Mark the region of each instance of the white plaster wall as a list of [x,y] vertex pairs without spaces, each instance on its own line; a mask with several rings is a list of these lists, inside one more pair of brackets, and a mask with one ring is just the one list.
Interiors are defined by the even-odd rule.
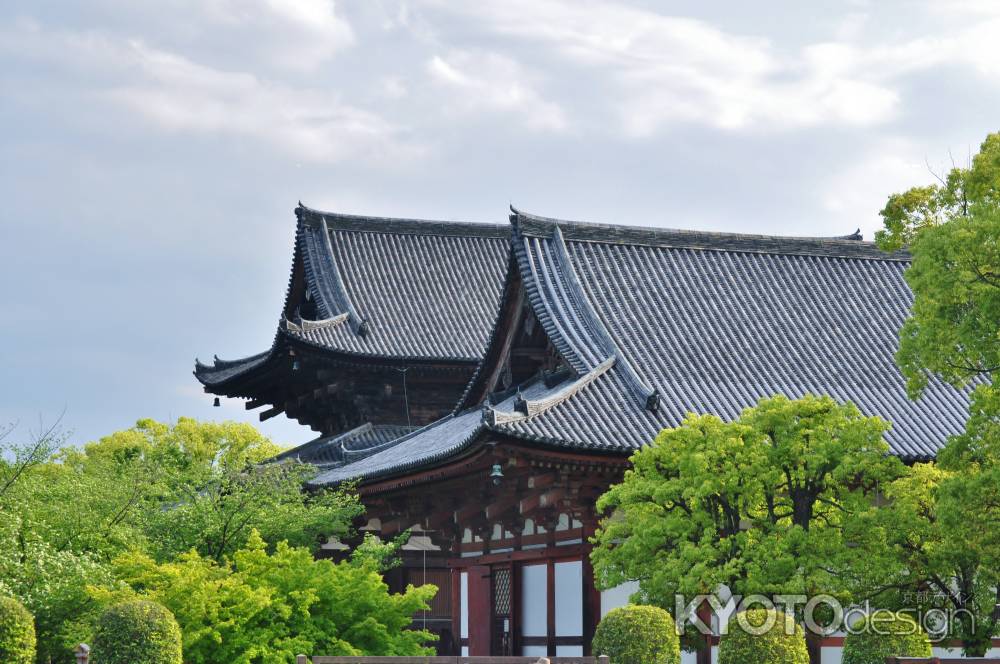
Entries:
[[469,613],[468,592],[468,572],[461,572],[460,577],[460,638],[468,638]]
[[631,595],[639,590],[639,586],[637,581],[630,581],[610,589],[601,591],[601,616],[602,618],[612,609],[627,605]]
[[554,564],[555,584],[555,636],[583,636],[583,576],[582,561],[572,561],[570,562],[558,562]]
[[[547,564],[527,565],[520,568],[521,628],[523,636],[546,636],[547,628]],[[529,647],[525,647],[525,655],[535,655],[535,652],[526,652]],[[547,653],[542,646],[542,655]]]

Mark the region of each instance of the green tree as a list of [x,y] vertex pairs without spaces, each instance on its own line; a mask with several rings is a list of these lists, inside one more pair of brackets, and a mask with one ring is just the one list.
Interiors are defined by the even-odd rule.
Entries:
[[257,528],[271,548],[283,540],[315,549],[326,536],[345,534],[361,507],[352,490],[303,493],[302,482],[316,471],[305,464],[262,464],[280,449],[250,426],[232,423],[201,423],[184,417],[172,426],[149,420],[82,446],[58,446],[66,440],[55,427],[32,436],[22,445],[12,440],[18,432],[8,427],[6,447],[0,431],[0,590],[19,598],[37,617],[39,661],[69,659],[69,649],[85,635],[86,625],[79,618],[96,606],[86,591],[87,583],[107,585],[115,579],[111,561],[126,552],[142,551],[163,562],[191,548],[220,561],[246,543],[252,528]]
[[21,603],[10,597],[0,596],[0,660],[6,664],[33,664],[35,657],[36,638],[33,617]]
[[609,656],[611,664],[679,664],[681,659],[679,641],[674,620],[668,612],[658,607],[637,605],[625,605],[611,610],[599,623],[592,642],[592,649],[595,654]]
[[1000,582],[1000,570],[995,566],[993,554],[975,545],[981,538],[980,530],[982,522],[978,500],[970,500],[963,493],[969,484],[960,475],[934,464],[915,464],[910,473],[890,484],[885,490],[886,506],[869,514],[863,528],[872,548],[883,547],[899,564],[870,566],[871,577],[867,581],[870,596],[882,607],[925,613],[930,610],[941,610],[953,616],[934,637],[960,640],[966,653],[981,656],[989,649],[991,636],[997,632],[997,619],[994,613],[997,586]]
[[739,613],[731,618],[729,624],[729,633],[720,639],[718,664],[806,664],[810,661],[802,628],[795,621],[792,615],[773,610],[751,609]]
[[676,596],[712,593],[724,585],[736,593],[831,594],[850,601],[853,579],[849,571],[861,555],[851,534],[855,519],[871,510],[875,489],[902,473],[902,465],[889,454],[883,435],[888,425],[879,418],[862,416],[852,404],[839,404],[828,397],[807,396],[797,401],[779,396],[763,399],[731,423],[710,415],[690,415],[679,427],[663,431],[653,444],[636,452],[621,484],[614,486],[598,500],[598,509],[610,513],[597,532],[592,556],[599,585],[605,588],[635,579],[639,584],[641,601],[673,610]]
[[902,613],[896,614],[884,611],[877,611],[854,622],[844,644],[842,664],[883,664],[888,657],[899,657],[928,658],[932,656],[932,649],[928,636],[916,621]]
[[413,615],[424,609],[437,590],[434,586],[410,587],[402,594],[390,594],[373,557],[367,556],[335,564],[328,560],[316,560],[309,550],[280,543],[270,555],[262,539],[253,531],[245,548],[235,551],[231,560],[220,564],[193,551],[173,562],[160,564],[141,554],[129,554],[118,560],[117,575],[128,583],[127,589],[92,589],[93,595],[103,604],[137,597],[162,603],[175,615],[181,627],[185,660],[191,664],[293,662],[295,654],[416,656],[430,654],[424,644],[434,637],[428,632],[409,629]]
[[[946,592],[940,588],[965,588],[959,594],[968,601],[965,608],[976,613],[972,619],[956,622],[955,634],[964,640],[966,654],[979,656],[999,627],[992,619],[992,606],[1000,600],[1000,594],[989,600],[983,596],[993,579],[989,569],[1000,569],[1000,395],[996,386],[1000,368],[1000,133],[989,135],[967,167],[954,167],[933,186],[919,187],[891,196],[881,214],[885,226],[876,239],[884,249],[908,248],[913,260],[905,275],[914,297],[911,314],[901,331],[897,361],[907,380],[911,397],[920,398],[932,375],[960,388],[971,389],[970,414],[964,434],[951,438],[937,459],[945,473],[930,478],[927,470],[917,479],[925,511],[910,525],[930,528],[941,545],[931,558],[903,554],[908,564],[926,563],[910,569],[911,590],[931,587],[950,597],[949,604],[957,605],[956,592]],[[970,625],[993,630],[988,634],[969,635]],[[946,544],[961,541],[961,547]]]
[[297,463],[263,464],[281,450],[250,425],[234,423],[201,423],[182,417],[173,427],[149,420],[141,420],[135,429],[123,433],[130,437],[138,436],[162,457],[169,460],[159,464],[164,475],[160,509],[146,513],[146,532],[154,558],[164,560],[192,548],[219,561],[245,544],[252,530],[256,530],[271,545],[281,541],[316,549],[326,536],[346,534],[362,509],[355,495],[348,491],[303,492],[303,483],[316,473],[312,466]]
[[172,614],[163,606],[150,601],[127,601],[108,607],[100,616],[94,633],[92,654],[95,660],[104,664],[182,664],[181,634],[177,623]]
[[79,617],[93,610],[97,605],[87,594],[87,584],[110,584],[114,581],[109,562],[103,561],[90,554],[57,549],[28,528],[23,527],[18,517],[7,515],[0,520],[0,593],[16,597],[34,614],[36,623],[38,662],[72,661],[71,649],[85,637],[88,630],[80,628]]

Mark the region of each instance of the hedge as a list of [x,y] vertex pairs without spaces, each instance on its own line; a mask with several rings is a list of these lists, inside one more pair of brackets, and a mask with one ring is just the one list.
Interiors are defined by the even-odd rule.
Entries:
[[602,619],[597,628],[592,643],[592,650],[595,655],[608,655],[612,664],[680,664],[680,644],[674,620],[668,612],[659,607],[636,605],[628,605],[613,609]]
[[[729,623],[729,633],[720,639],[718,664],[809,664],[809,657],[803,630],[794,620],[793,616],[770,609],[750,609],[731,617]],[[739,623],[740,616],[750,629],[749,634]],[[758,634],[758,628],[762,629],[770,623],[771,627],[768,631]]]
[[0,662],[7,664],[31,664],[35,661],[36,649],[36,635],[33,615],[18,601],[9,597],[0,597]]
[[111,606],[99,618],[96,629],[92,649],[93,660],[102,664],[182,664],[181,632],[173,615],[163,605],[147,601],[130,601]]
[[904,614],[881,610],[869,616],[864,616],[851,624],[849,632],[845,639],[842,664],[883,664],[887,657],[931,657],[932,653],[930,641],[927,635],[916,621]]

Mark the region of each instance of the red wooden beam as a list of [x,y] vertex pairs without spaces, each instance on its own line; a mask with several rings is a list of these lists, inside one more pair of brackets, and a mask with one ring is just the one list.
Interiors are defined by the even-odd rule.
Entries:
[[566,491],[562,488],[556,488],[543,493],[535,494],[520,501],[519,506],[519,510],[522,515],[530,514],[539,509],[552,506],[564,497]]
[[504,513],[519,503],[518,497],[512,493],[503,497],[490,504],[485,507],[485,516],[488,521],[494,521]]
[[459,509],[454,512],[454,519],[456,523],[462,524],[475,516],[479,515],[484,511],[484,507],[479,503],[474,501],[472,504]]

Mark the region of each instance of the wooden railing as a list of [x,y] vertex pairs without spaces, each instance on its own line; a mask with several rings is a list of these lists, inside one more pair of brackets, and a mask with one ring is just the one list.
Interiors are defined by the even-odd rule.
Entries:
[[324,657],[320,656],[310,658],[304,655],[298,655],[295,664],[609,664],[608,656],[592,657],[542,657],[458,656],[410,657]]

